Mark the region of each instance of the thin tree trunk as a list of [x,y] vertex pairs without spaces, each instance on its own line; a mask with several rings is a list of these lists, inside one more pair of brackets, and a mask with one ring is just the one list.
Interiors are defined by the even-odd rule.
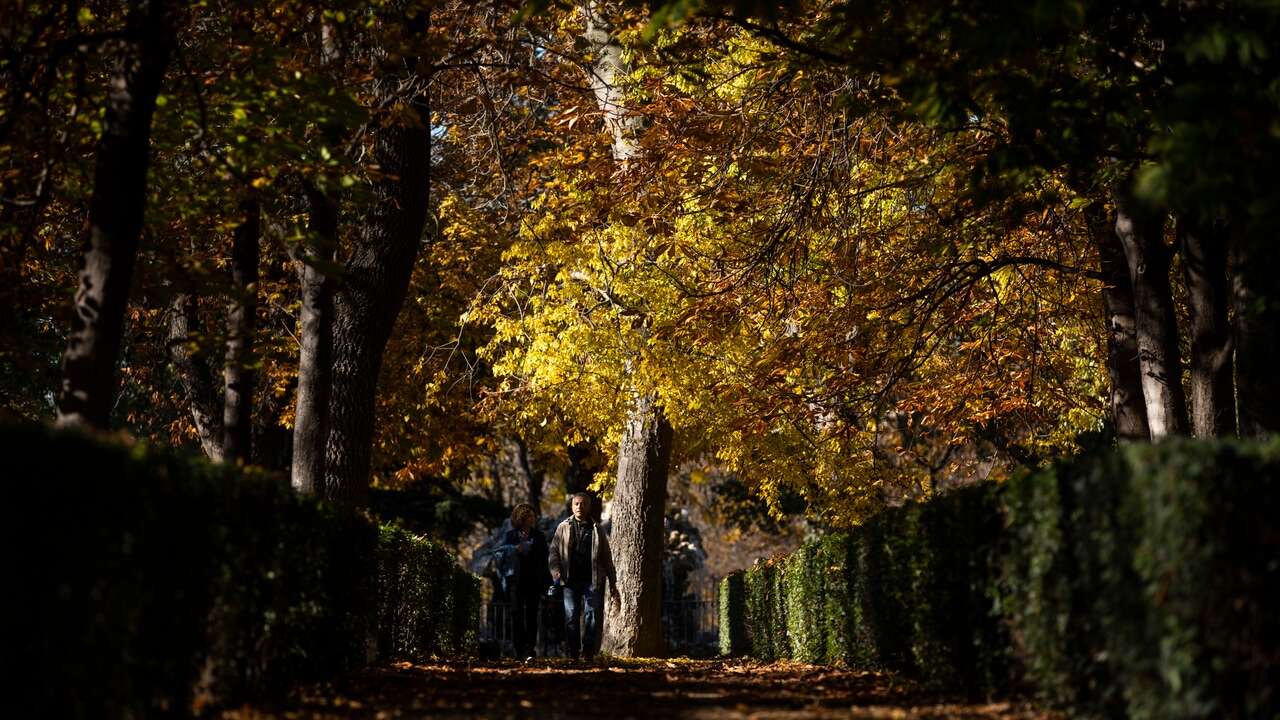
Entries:
[[586,491],[596,470],[589,463],[593,450],[592,444],[583,442],[567,447],[568,464],[564,477],[565,492],[567,497],[577,493]]
[[1194,435],[1205,438],[1229,436],[1235,434],[1235,408],[1232,372],[1232,343],[1228,312],[1230,296],[1226,273],[1228,245],[1225,228],[1219,224],[1192,225],[1189,221],[1179,217],[1177,230],[1190,312],[1191,357],[1190,363],[1191,418]]
[[228,310],[224,381],[223,448],[225,460],[246,463],[251,459],[253,397],[256,376],[251,366],[257,307],[256,298],[259,270],[260,208],[257,199],[248,198],[240,205],[245,217],[235,230],[231,260],[233,297]]
[[1169,277],[1172,251],[1163,241],[1163,228],[1159,218],[1146,216],[1136,202],[1122,192],[1116,198],[1116,233],[1124,250],[1133,286],[1136,334],[1143,392],[1151,438],[1155,440],[1168,435],[1188,435],[1188,423],[1185,396],[1181,382],[1182,371],[1175,314]]
[[528,502],[540,516],[541,508],[542,493],[545,473],[540,470],[535,471],[527,445],[522,438],[517,437],[515,440],[518,460],[525,476]]
[[1233,326],[1240,436],[1245,437],[1259,437],[1280,431],[1280,375],[1276,371],[1280,364],[1280,292],[1276,291],[1275,269],[1263,263],[1274,254],[1269,247],[1270,233],[1262,240],[1255,229],[1233,222],[1231,226],[1230,251],[1230,271],[1234,322]]
[[347,262],[341,283],[335,292],[334,309],[332,392],[329,405],[329,432],[325,458],[326,496],[343,504],[363,505],[367,495],[374,428],[376,389],[385,347],[406,295],[416,258],[423,243],[423,233],[428,213],[430,154],[429,112],[422,101],[417,106],[418,122],[377,127],[374,156],[385,177],[375,184],[373,206],[364,219],[363,231]]
[[168,349],[187,402],[202,450],[212,461],[220,461],[224,458],[222,422],[211,372],[207,364],[193,353],[191,345],[191,319],[193,299],[189,293],[181,292],[174,295],[170,305]]
[[62,379],[57,402],[57,424],[107,428],[116,390],[116,365],[122,340],[124,320],[144,214],[152,119],[160,86],[169,59],[173,38],[168,3],[153,0],[132,5],[127,17],[125,36],[120,42],[120,63],[112,75],[97,149],[93,193],[88,216],[84,252],[68,345],[62,359]]
[[295,247],[291,250],[297,267],[301,289],[299,366],[292,443],[291,484],[301,494],[324,495],[325,453],[328,436],[328,414],[331,379],[332,311],[333,280],[330,276],[333,255],[337,242],[337,211],[332,200],[316,187],[308,185],[305,190],[309,206],[309,227],[313,247]]
[[624,430],[619,452],[618,478],[612,505],[611,545],[615,561],[620,602],[611,607],[606,620],[603,651],[611,655],[627,657],[658,657],[665,652],[661,623],[662,583],[662,563],[664,547],[663,521],[667,494],[667,480],[673,436],[672,429],[652,394],[636,399]]
[[1100,269],[1104,277],[1102,293],[1107,330],[1107,364],[1110,381],[1110,402],[1113,421],[1117,438],[1122,441],[1145,441],[1150,439],[1143,392],[1135,327],[1133,287],[1123,249],[1115,232],[1115,223],[1101,208],[1090,208],[1088,219],[1100,261]]

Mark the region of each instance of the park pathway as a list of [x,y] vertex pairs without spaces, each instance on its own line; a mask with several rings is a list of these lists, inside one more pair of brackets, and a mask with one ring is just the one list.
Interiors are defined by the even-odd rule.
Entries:
[[395,718],[576,718],[599,720],[622,720],[626,718],[765,719],[885,718],[922,719],[965,718],[988,720],[1056,720],[1057,716],[1018,702],[974,702],[931,693],[891,675],[801,665],[678,659],[577,664],[556,660],[539,661],[526,665],[508,662],[416,664],[402,663],[372,668],[336,682],[300,689],[289,700],[273,705],[253,705],[226,711],[222,720],[263,720],[274,718],[390,719]]

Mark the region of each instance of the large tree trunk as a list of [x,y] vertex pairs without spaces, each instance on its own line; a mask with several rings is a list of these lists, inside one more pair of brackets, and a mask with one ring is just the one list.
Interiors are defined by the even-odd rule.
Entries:
[[222,417],[209,366],[194,354],[192,343],[192,296],[186,292],[180,292],[174,295],[170,305],[168,349],[188,406],[192,414],[192,418],[202,450],[212,461],[221,461],[224,457],[222,423]]
[[1190,364],[1191,412],[1192,429],[1197,437],[1219,437],[1233,435],[1235,431],[1235,408],[1232,372],[1232,344],[1228,313],[1230,295],[1226,275],[1228,244],[1224,225],[1211,223],[1194,225],[1185,218],[1179,218],[1177,230],[1190,312],[1191,357]]
[[1254,228],[1245,228],[1244,223],[1233,222],[1231,226],[1230,251],[1232,303],[1234,307],[1234,339],[1239,420],[1239,430],[1242,437],[1257,437],[1280,431],[1280,353],[1280,290],[1275,279],[1275,269],[1270,266],[1275,251],[1270,249],[1271,234],[1262,235]]
[[429,112],[422,101],[415,108],[418,116],[413,123],[384,125],[375,129],[374,158],[384,176],[374,186],[372,208],[363,220],[364,228],[346,263],[343,277],[334,297],[332,384],[329,406],[329,433],[325,457],[326,497],[346,504],[363,505],[370,480],[370,461],[374,429],[376,389],[385,347],[406,295],[414,263],[422,244],[428,209],[430,154]]
[[316,187],[309,185],[305,188],[309,209],[310,247],[296,246],[290,250],[297,268],[301,291],[299,364],[291,459],[291,484],[301,494],[324,495],[325,453],[328,436],[328,413],[331,378],[332,314],[333,280],[330,267],[337,242],[337,210],[331,199]]
[[62,359],[62,380],[57,402],[58,425],[85,425],[106,429],[116,389],[116,365],[122,338],[124,319],[144,214],[151,128],[156,100],[171,51],[174,31],[169,20],[169,3],[153,0],[133,4],[127,15],[124,37],[120,40],[120,63],[112,75],[102,122],[102,134],[97,147],[93,194],[88,214],[86,240],[68,345]]
[[1143,392],[1135,327],[1133,287],[1123,249],[1115,232],[1115,223],[1101,208],[1090,208],[1088,219],[1093,237],[1099,256],[1104,285],[1102,293],[1107,329],[1107,364],[1110,381],[1110,402],[1113,421],[1117,438],[1122,441],[1147,441],[1150,437]]
[[1185,396],[1181,382],[1182,371],[1176,320],[1169,276],[1172,251],[1163,241],[1163,227],[1159,217],[1149,217],[1125,191],[1116,196],[1116,233],[1125,252],[1134,294],[1135,326],[1143,392],[1151,438],[1189,434]]
[[256,199],[248,198],[240,205],[245,217],[235,230],[231,260],[232,280],[232,300],[228,309],[226,349],[224,372],[223,444],[224,458],[229,461],[249,462],[251,458],[253,397],[255,378],[251,363],[257,308],[256,297],[259,269],[260,206]]
[[636,399],[624,430],[619,452],[617,483],[612,504],[611,543],[615,561],[620,602],[610,606],[606,618],[603,651],[611,655],[627,657],[658,657],[665,651],[661,622],[662,594],[662,563],[664,548],[664,514],[673,432],[654,396],[646,395]]

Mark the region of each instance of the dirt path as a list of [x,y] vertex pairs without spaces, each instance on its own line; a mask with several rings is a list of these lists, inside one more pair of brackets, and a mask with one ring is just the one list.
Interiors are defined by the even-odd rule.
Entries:
[[544,660],[533,664],[497,663],[396,664],[371,669],[334,683],[302,689],[285,705],[242,707],[222,714],[223,720],[258,720],[268,718],[591,718],[595,720],[634,718],[757,719],[864,718],[967,718],[987,720],[1050,720],[1058,717],[1017,702],[974,703],[930,693],[890,675],[793,664],[677,660],[671,661],[615,661],[590,665]]

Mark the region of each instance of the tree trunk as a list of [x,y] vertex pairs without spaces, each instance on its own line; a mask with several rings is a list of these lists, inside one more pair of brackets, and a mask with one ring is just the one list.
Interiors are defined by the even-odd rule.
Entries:
[[259,269],[260,207],[256,199],[248,198],[240,205],[245,217],[235,230],[231,260],[233,298],[228,309],[226,350],[224,372],[223,447],[225,460],[248,463],[251,458],[253,397],[255,377],[251,364],[257,308],[256,297]]
[[1088,220],[1100,261],[1100,269],[1104,277],[1102,293],[1107,329],[1107,364],[1110,381],[1110,405],[1117,438],[1122,441],[1145,441],[1150,439],[1139,364],[1139,357],[1135,328],[1133,287],[1123,249],[1115,232],[1115,224],[1101,208],[1092,207],[1088,212]]
[[326,496],[343,504],[363,505],[367,495],[374,428],[376,388],[385,347],[408,290],[413,265],[421,247],[428,208],[430,149],[429,113],[424,103],[417,103],[417,122],[377,127],[373,157],[385,175],[374,186],[372,208],[363,220],[364,228],[346,264],[341,284],[335,292],[334,309],[332,391],[329,404],[329,431],[325,459]]
[[541,470],[535,470],[526,444],[521,437],[515,438],[517,458],[526,479],[527,501],[540,516],[541,513],[541,504],[545,473]]
[[219,410],[211,372],[207,364],[193,353],[191,345],[191,316],[193,299],[189,293],[179,292],[173,297],[170,307],[168,350],[187,402],[202,450],[211,460],[220,462],[224,458],[222,423],[222,416]]
[[1274,253],[1268,244],[1272,233],[1260,233],[1233,221],[1231,227],[1230,250],[1232,303],[1234,307],[1234,339],[1239,420],[1239,430],[1242,437],[1259,437],[1280,431],[1280,377],[1276,374],[1280,363],[1280,293],[1269,262]]
[[1228,313],[1230,298],[1226,274],[1228,245],[1225,229],[1220,223],[1193,224],[1184,218],[1179,218],[1177,230],[1190,312],[1191,355],[1190,362],[1191,418],[1194,435],[1205,438],[1229,436],[1235,434],[1235,408],[1232,372],[1232,344]]
[[1185,396],[1181,382],[1181,364],[1177,328],[1169,276],[1172,251],[1163,241],[1163,229],[1159,217],[1148,217],[1134,200],[1122,192],[1116,198],[1116,233],[1124,250],[1133,287],[1136,335],[1143,393],[1151,438],[1155,440],[1168,435],[1188,435],[1188,425]]
[[312,248],[297,246],[291,249],[298,272],[301,290],[299,366],[292,442],[291,483],[297,492],[309,495],[324,495],[325,453],[328,436],[328,411],[331,380],[332,310],[333,279],[329,275],[337,239],[337,210],[332,200],[316,187],[308,185],[305,190],[309,206],[309,226]]
[[661,621],[662,587],[662,562],[664,550],[663,523],[673,431],[662,410],[651,394],[636,399],[624,430],[619,450],[618,473],[612,508],[611,545],[615,561],[620,601],[615,608],[611,603],[606,617],[603,650],[608,654],[626,657],[659,657],[665,652]]
[[583,442],[567,447],[568,464],[564,477],[565,492],[567,497],[577,493],[586,491],[590,484],[596,470],[591,459],[594,448],[590,443]]
[[116,365],[122,339],[124,320],[144,214],[152,119],[161,82],[169,59],[174,32],[169,21],[169,3],[153,0],[131,5],[120,45],[120,63],[112,75],[102,122],[102,134],[97,146],[93,193],[88,215],[85,246],[68,345],[62,359],[62,379],[57,402],[57,424],[107,428],[116,388]]

